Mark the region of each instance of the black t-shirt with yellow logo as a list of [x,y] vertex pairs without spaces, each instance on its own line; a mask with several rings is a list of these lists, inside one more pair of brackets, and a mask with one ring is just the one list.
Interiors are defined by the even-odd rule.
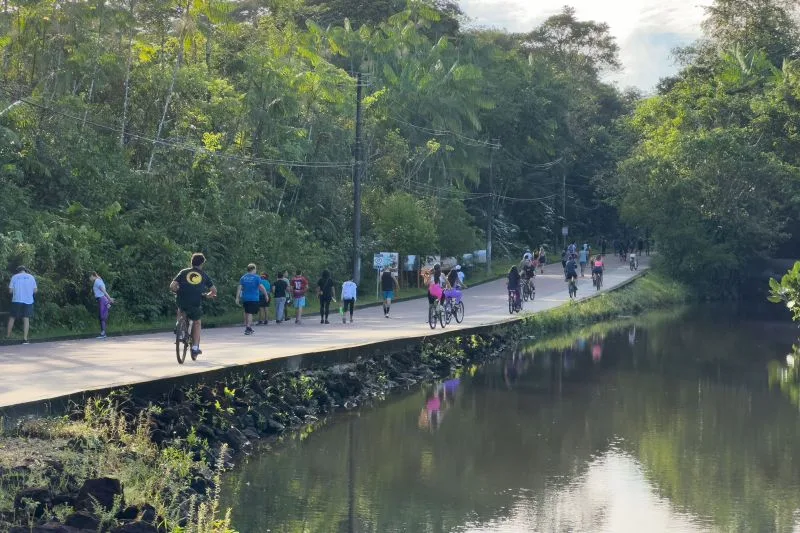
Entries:
[[178,304],[182,309],[186,306],[202,306],[203,294],[207,292],[214,284],[211,278],[202,270],[195,268],[187,268],[178,273],[174,279],[179,285],[177,293],[177,300]]

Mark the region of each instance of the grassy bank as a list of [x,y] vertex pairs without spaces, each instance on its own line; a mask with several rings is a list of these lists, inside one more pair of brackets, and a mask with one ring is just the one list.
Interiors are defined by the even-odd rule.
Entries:
[[[384,398],[392,391],[456,375],[496,358],[523,339],[535,338],[541,343],[558,342],[558,334],[611,319],[686,302],[691,298],[687,289],[658,275],[649,275],[617,291],[525,318],[521,321],[470,335],[455,334],[427,339],[420,345],[412,344],[400,351],[319,369],[276,373],[245,372],[222,381],[183,386],[152,397],[135,397],[127,389],[85,402],[66,417],[25,421],[0,437],[0,530],[13,525],[24,527],[17,532],[29,531],[32,525],[53,521],[63,524],[90,523],[90,529],[120,533],[127,531],[225,533],[231,528],[218,506],[215,475],[234,458],[231,452],[249,451],[255,441],[305,430],[342,407],[348,409]],[[112,497],[88,497],[86,487],[117,480],[121,483]]]
[[523,327],[526,334],[539,338],[569,331],[584,326],[629,315],[635,315],[647,310],[661,309],[690,302],[695,298],[688,287],[657,273],[648,273],[624,287],[614,291],[604,292],[588,300],[569,304],[544,312],[530,315],[525,318]]
[[[97,321],[93,314],[94,309],[90,310],[82,306],[72,306],[67,310],[62,310],[58,315],[64,323],[55,324],[48,318],[56,315],[50,312],[41,318],[34,318],[31,324],[30,340],[34,342],[75,338],[92,338],[99,333]],[[175,322],[174,316],[168,316],[157,320],[143,321],[126,314],[124,302],[119,302],[111,308],[108,331],[109,336],[171,331]],[[218,314],[207,314],[203,319],[204,328],[222,327],[242,324],[243,317],[241,308],[235,308],[230,294],[221,297],[231,299],[227,310]],[[483,269],[477,269],[468,276],[467,284],[471,286],[502,278],[506,275],[513,262],[509,260],[494,261],[492,270],[489,274]],[[364,308],[379,305],[382,301],[376,295],[373,279],[362,284],[363,293],[359,298],[356,308]],[[395,301],[402,301],[422,297],[427,293],[425,288],[410,287],[397,290]],[[318,310],[318,301],[312,289],[308,297],[306,312]],[[0,338],[0,345],[21,342],[21,328],[17,326],[11,340]],[[275,319],[275,308],[273,304],[269,309],[270,322]],[[288,308],[287,313],[294,313],[294,308]],[[310,280],[313,286],[316,280]]]

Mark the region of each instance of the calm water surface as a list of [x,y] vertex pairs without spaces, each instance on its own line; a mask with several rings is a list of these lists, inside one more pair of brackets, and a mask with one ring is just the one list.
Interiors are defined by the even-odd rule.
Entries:
[[396,396],[378,406],[336,416],[305,438],[294,438],[244,463],[226,478],[223,503],[234,508],[234,526],[242,533],[269,532],[702,532],[800,532],[800,412],[792,383],[779,383],[789,375],[783,363],[797,332],[782,315],[777,321],[712,308],[680,314],[652,315],[616,327],[600,326],[574,337],[526,347],[494,364],[468,370],[460,377]]

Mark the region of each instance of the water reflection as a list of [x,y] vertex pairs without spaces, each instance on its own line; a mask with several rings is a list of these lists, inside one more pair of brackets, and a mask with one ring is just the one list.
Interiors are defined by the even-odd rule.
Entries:
[[783,358],[796,330],[747,319],[729,317],[714,313],[640,320],[617,329],[595,328],[576,337],[553,340],[513,354],[474,373],[422,388],[372,409],[343,415],[302,442],[292,441],[251,461],[226,479],[225,504],[234,506],[234,525],[242,532],[304,532],[587,531],[696,531],[789,532],[800,525],[796,518],[800,501],[800,427],[797,408],[770,386],[766,369],[771,356]]

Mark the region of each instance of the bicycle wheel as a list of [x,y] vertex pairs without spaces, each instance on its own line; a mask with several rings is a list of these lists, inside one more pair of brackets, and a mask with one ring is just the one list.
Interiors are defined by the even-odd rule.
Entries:
[[186,317],[182,316],[179,320],[176,329],[175,348],[176,346],[176,357],[179,364],[183,364],[185,360],[190,343],[189,339],[188,324]]
[[508,302],[509,314],[513,314],[515,306],[514,299],[513,295],[510,293],[508,298]]
[[456,322],[460,324],[463,320],[465,315],[465,308],[463,302],[458,302],[454,308],[454,317]]
[[446,325],[449,325],[453,317],[453,310],[452,305],[450,301],[448,301],[444,306],[444,313],[445,321]]
[[523,297],[522,299],[525,301],[527,301],[528,297],[529,289],[526,282],[523,285],[523,289],[522,293]]
[[449,319],[446,323],[445,311],[444,306],[440,305],[439,306],[437,312],[438,317],[441,328],[445,328],[447,323],[449,323]]
[[435,329],[436,327],[436,322],[437,318],[436,315],[435,306],[433,305],[429,305],[429,315],[428,319],[429,325],[431,329]]

